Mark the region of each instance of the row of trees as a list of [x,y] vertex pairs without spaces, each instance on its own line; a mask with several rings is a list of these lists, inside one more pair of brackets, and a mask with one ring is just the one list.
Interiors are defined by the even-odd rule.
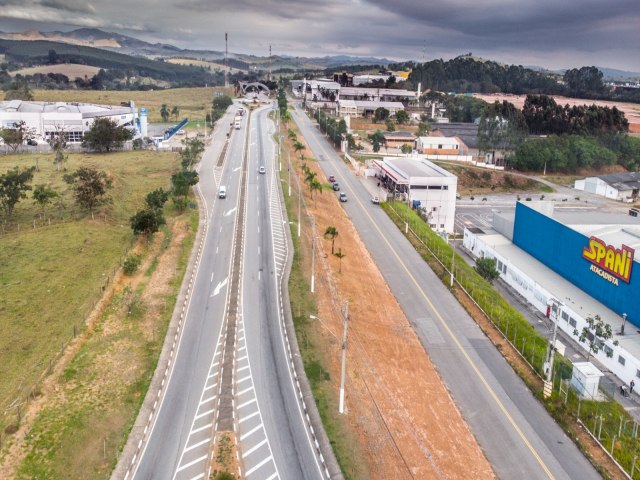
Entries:
[[590,135],[617,132],[626,132],[628,128],[628,122],[623,112],[619,110],[615,106],[611,108],[594,105],[588,106],[584,105],[564,106],[558,105],[553,97],[545,95],[527,95],[522,111],[527,124],[529,133],[538,135],[543,134],[567,134]]
[[621,134],[595,137],[591,136],[564,135],[560,136],[554,135],[547,138],[531,139],[518,147],[510,160],[513,168],[526,171],[542,171],[570,173],[582,168],[598,168],[609,165],[619,164],[632,171],[637,170],[640,166],[640,139]]

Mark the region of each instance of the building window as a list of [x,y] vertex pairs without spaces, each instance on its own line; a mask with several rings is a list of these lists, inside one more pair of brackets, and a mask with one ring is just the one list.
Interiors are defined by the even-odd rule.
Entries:
[[571,317],[569,317],[569,324],[573,327],[575,328],[577,325],[577,323],[575,319]]
[[503,268],[503,272],[506,276],[507,272],[507,266],[508,265],[504,264]]
[[432,207],[432,211],[435,211],[433,212],[437,211],[437,207]]
[[497,260],[497,269],[498,271],[502,271],[503,263],[499,260]]
[[568,321],[569,317],[568,313],[563,311],[562,310],[561,316],[563,320]]
[[618,357],[618,363],[619,363],[624,366],[626,362],[626,359],[620,355]]
[[636,373],[636,377],[640,378],[640,370],[637,370]]
[[612,348],[606,345],[605,344],[604,350],[606,355],[608,356],[612,356],[613,352]]
[[444,228],[446,226],[444,224],[440,224],[440,228]]
[[444,148],[443,147],[442,143],[441,145],[440,143],[437,148],[440,149]]

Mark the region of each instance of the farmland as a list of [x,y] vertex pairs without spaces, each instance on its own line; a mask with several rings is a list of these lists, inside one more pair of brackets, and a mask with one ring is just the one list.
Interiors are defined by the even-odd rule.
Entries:
[[58,74],[62,74],[66,76],[71,80],[78,78],[82,78],[86,77],[90,78],[97,74],[100,69],[101,68],[87,65],[68,63],[70,64],[45,65],[34,67],[25,68],[17,71],[9,72],[13,77],[19,74],[24,76],[38,74],[47,74],[51,73]]

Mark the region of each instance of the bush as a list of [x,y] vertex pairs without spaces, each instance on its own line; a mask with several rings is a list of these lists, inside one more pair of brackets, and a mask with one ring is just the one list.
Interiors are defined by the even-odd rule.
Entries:
[[141,262],[142,258],[139,254],[132,254],[127,256],[124,262],[123,269],[124,273],[129,276],[136,272]]

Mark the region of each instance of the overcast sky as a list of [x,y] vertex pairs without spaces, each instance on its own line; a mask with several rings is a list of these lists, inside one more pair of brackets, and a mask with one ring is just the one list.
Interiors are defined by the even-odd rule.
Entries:
[[384,57],[395,60],[430,60],[436,58],[448,59],[467,52],[501,62],[554,68],[567,68],[592,65],[640,72],[640,4],[638,0],[446,0],[432,3],[421,0],[94,0],[0,0],[0,31],[11,32],[35,29],[43,31],[68,30],[80,27],[93,27],[133,36],[148,41],[170,43],[183,48],[224,50],[224,33],[229,32],[229,51],[267,56],[270,43],[274,54],[307,56],[348,55]]

